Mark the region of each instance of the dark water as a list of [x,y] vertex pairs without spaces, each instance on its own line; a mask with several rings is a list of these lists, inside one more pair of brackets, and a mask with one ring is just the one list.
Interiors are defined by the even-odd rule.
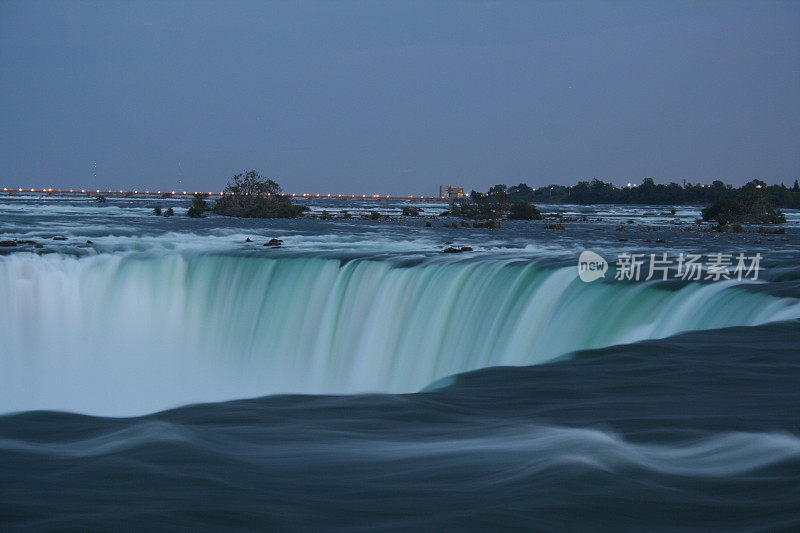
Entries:
[[524,368],[493,368],[459,376],[455,384],[430,392],[406,395],[330,396],[284,396],[187,407],[138,418],[99,418],[50,412],[29,412],[0,418],[0,517],[4,529],[159,529],[434,530],[699,530],[762,531],[800,529],[800,352],[800,321],[754,327],[690,333],[667,339],[585,352],[570,360]]

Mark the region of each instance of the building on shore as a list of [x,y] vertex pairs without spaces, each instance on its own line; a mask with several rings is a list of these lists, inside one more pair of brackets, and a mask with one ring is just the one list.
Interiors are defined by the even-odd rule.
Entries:
[[449,200],[464,197],[464,188],[452,185],[440,185],[440,197]]

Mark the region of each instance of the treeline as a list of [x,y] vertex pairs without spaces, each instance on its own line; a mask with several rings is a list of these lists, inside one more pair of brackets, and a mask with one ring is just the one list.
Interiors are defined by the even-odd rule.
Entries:
[[676,183],[656,184],[652,178],[645,178],[640,185],[621,187],[595,179],[591,181],[581,181],[572,186],[552,185],[535,189],[523,183],[511,186],[501,184],[493,186],[487,193],[471,192],[470,198],[483,194],[490,197],[494,196],[502,203],[510,205],[518,201],[530,203],[564,203],[585,205],[594,204],[656,204],[679,205],[708,205],[724,199],[736,199],[749,187],[758,189],[763,198],[771,205],[778,208],[800,209],[800,185],[796,179],[792,187],[782,185],[769,185],[759,180],[754,180],[737,189],[718,180],[709,185],[687,183],[683,185]]

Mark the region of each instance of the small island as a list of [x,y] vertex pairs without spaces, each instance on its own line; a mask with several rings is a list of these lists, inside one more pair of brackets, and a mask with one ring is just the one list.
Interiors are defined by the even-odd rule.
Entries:
[[[282,190],[278,183],[273,180],[262,176],[253,169],[245,173],[240,173],[233,176],[224,190],[224,194],[215,202],[211,212],[219,215],[246,218],[295,218],[309,208],[294,204],[289,196],[282,194]],[[194,216],[201,216],[203,208],[198,201],[193,204]]]
[[544,218],[536,206],[524,199],[516,199],[512,201],[504,185],[492,187],[486,194],[475,191],[472,191],[469,196],[465,196],[452,201],[448,215],[477,220],[498,220],[506,217],[512,220],[540,220]]
[[777,211],[767,197],[762,191],[762,187],[757,183],[751,182],[729,195],[722,197],[701,211],[702,221],[715,221],[721,227],[731,224],[781,224],[786,222],[785,216],[781,211]]

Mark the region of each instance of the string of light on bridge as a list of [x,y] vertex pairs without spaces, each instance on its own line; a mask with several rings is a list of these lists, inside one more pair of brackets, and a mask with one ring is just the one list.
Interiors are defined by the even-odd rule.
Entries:
[[[73,189],[33,188],[12,188],[4,187],[3,192],[10,194],[22,193],[45,194],[49,195],[62,194],[101,194],[131,196],[146,196],[161,195],[186,196],[200,194],[211,196],[224,196],[226,192],[205,191],[155,190],[131,190],[93,189],[89,188]],[[331,194],[292,193],[285,195],[293,198],[312,199],[323,199],[327,198],[334,199],[396,200],[419,201],[445,201],[445,198],[419,195],[407,195],[355,194]]]
[[[226,192],[173,190],[120,190],[83,188],[79,189],[31,188],[13,188],[3,187],[3,192],[11,194],[20,193],[46,194],[50,195],[59,194],[106,194],[131,196],[136,195],[161,195],[165,194],[182,196],[187,195],[201,194],[211,196],[224,196]],[[291,193],[286,195],[293,198],[304,198],[311,199],[315,198],[362,199],[377,199],[418,200],[425,201],[448,200],[448,198],[431,196],[415,195],[347,194],[335,194]],[[636,188],[638,184],[628,183],[626,188]],[[711,185],[700,184],[700,187],[711,187]],[[569,186],[570,190],[575,186]],[[534,192],[538,188],[532,188]]]

